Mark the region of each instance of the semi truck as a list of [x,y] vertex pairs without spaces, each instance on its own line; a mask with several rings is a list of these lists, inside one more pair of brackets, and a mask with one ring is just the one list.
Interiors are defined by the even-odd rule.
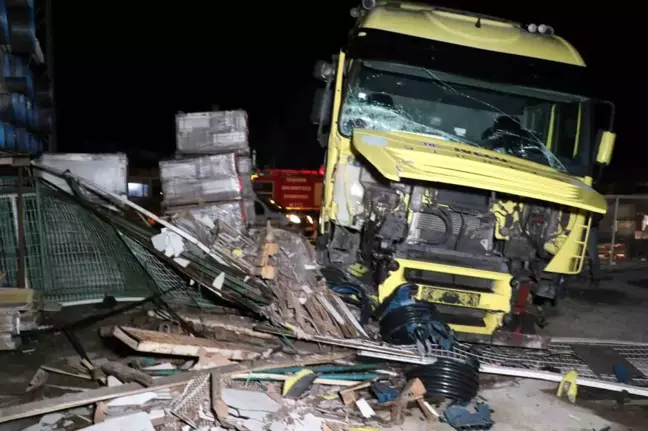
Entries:
[[592,213],[606,213],[606,199],[591,187],[593,179],[611,160],[615,139],[613,129],[614,105],[594,97],[587,67],[576,49],[546,25],[519,23],[488,16],[415,3],[366,0],[351,12],[357,20],[346,45],[329,61],[318,61],[314,75],[325,83],[316,93],[311,120],[318,125],[318,141],[326,148],[324,186],[317,252],[322,264],[348,268],[360,265],[369,270],[380,301],[385,301],[399,286],[412,285],[415,299],[431,302],[459,335],[491,336],[493,332],[514,322],[527,306],[555,300],[565,275],[578,274],[583,267]]

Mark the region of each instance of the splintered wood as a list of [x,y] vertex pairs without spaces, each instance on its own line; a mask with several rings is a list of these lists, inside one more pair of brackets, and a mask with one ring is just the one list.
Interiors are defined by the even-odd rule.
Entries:
[[121,326],[113,328],[113,336],[117,338],[133,349],[140,352],[199,357],[202,352],[215,353],[227,359],[236,360],[248,360],[258,358],[265,352],[261,349],[248,348],[248,349],[241,348],[233,344],[215,341],[210,339],[196,338],[190,336],[164,333],[155,331],[145,330],[130,327]]
[[394,425],[402,425],[404,422],[405,411],[409,402],[415,401],[423,398],[426,393],[426,390],[422,382],[417,378],[408,381],[396,400],[395,400],[391,406],[391,423]]
[[279,246],[274,240],[274,232],[269,220],[266,226],[265,234],[263,237],[263,242],[261,246],[261,251],[256,271],[256,275],[264,279],[274,279],[276,275],[276,268],[272,265],[269,264],[270,258],[279,252]]
[[[274,321],[287,324],[306,334],[332,335],[337,337],[360,338],[367,337],[353,314],[344,302],[340,301],[329,288],[316,263],[313,249],[303,236],[282,230],[269,228],[262,235],[265,245],[276,244],[278,248],[272,258],[276,270],[275,277],[266,281],[276,296],[276,301],[267,309],[277,317]],[[262,259],[266,256],[265,250]]]

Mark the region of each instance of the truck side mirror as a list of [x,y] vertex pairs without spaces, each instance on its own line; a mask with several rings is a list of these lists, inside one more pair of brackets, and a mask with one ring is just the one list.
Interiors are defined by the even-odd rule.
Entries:
[[311,113],[311,123],[318,125],[326,125],[330,120],[331,112],[332,93],[328,85],[327,88],[321,88],[316,90],[315,93]]
[[334,74],[335,74],[335,70],[332,63],[322,60],[316,62],[314,69],[313,76],[317,79],[326,82],[330,81]]
[[599,133],[596,158],[596,163],[605,166],[609,165],[611,161],[615,143],[616,138],[616,134],[610,131],[605,130]]

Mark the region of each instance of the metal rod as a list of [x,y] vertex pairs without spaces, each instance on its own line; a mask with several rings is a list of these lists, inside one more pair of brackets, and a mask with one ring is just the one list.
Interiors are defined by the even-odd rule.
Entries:
[[613,216],[613,221],[611,242],[610,257],[610,265],[613,265],[615,260],[615,251],[614,253],[616,239],[617,223],[618,212],[619,202],[619,197],[616,197],[615,200]]
[[17,203],[17,221],[18,251],[17,274],[16,280],[17,284],[17,287],[22,288],[26,287],[25,255],[24,217],[24,201],[23,190],[24,172],[23,167],[18,167]]
[[46,234],[46,224],[44,218],[44,208],[43,202],[46,198],[45,194],[40,181],[35,181],[35,200],[37,215],[38,235],[40,259],[42,271],[40,279],[42,284],[39,286],[32,286],[32,288],[39,288],[44,290],[48,288],[55,289],[59,288],[57,278],[52,276],[52,267],[50,261],[50,255],[47,251]]

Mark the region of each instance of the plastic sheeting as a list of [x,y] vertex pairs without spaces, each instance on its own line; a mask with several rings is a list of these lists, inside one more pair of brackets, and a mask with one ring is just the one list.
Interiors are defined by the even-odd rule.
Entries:
[[202,179],[215,178],[234,177],[238,176],[236,164],[236,158],[234,153],[226,154],[196,157],[163,161],[159,163],[160,169],[160,178],[163,183],[171,180],[182,179]]
[[251,180],[248,174],[239,175],[237,167],[237,158],[234,153],[178,159],[160,162],[160,173],[163,192],[163,202],[165,206],[170,207],[224,201],[230,201],[252,196],[253,192]]
[[199,206],[186,206],[169,208],[164,212],[168,215],[176,215],[184,213],[188,213],[197,219],[206,217],[213,222],[221,221],[238,230],[244,229],[246,225],[255,223],[254,200],[244,200],[221,202]]
[[176,116],[177,150],[181,153],[190,154],[216,154],[232,152],[241,155],[249,154],[247,115],[246,111],[238,110],[236,111],[224,111],[180,114]]

